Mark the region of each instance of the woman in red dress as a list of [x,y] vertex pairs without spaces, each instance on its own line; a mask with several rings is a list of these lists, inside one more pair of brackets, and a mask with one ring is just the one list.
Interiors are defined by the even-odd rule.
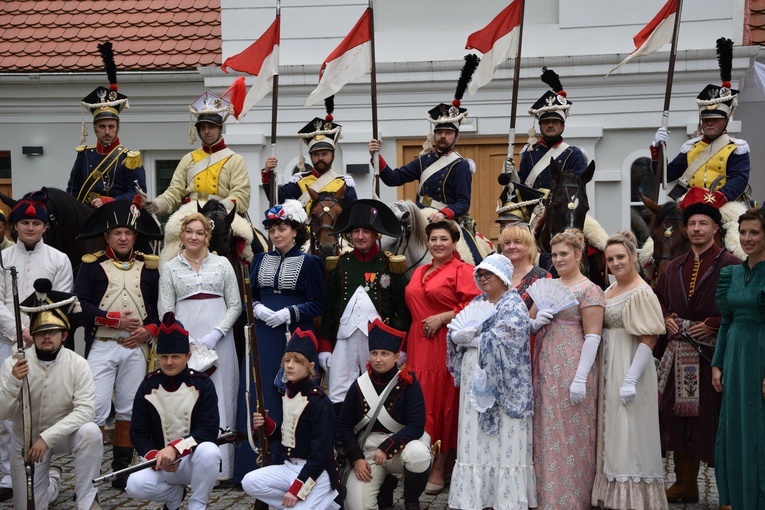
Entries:
[[416,268],[405,294],[406,302],[412,316],[412,323],[406,342],[408,368],[414,372],[422,387],[426,408],[426,431],[430,436],[432,442],[441,441],[440,451],[434,462],[425,493],[436,494],[444,488],[444,474],[447,455],[457,444],[457,432],[459,389],[454,387],[454,381],[446,366],[446,343],[447,325],[465,305],[480,293],[472,277],[473,266],[460,260],[455,252],[456,244],[460,237],[459,227],[449,219],[429,224],[426,228],[429,251],[433,258],[432,263]]

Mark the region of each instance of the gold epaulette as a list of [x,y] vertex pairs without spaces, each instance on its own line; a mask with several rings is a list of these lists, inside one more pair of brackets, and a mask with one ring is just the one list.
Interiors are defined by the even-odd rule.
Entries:
[[125,167],[130,170],[134,170],[142,165],[142,160],[141,156],[140,151],[126,151],[126,157],[124,163]]
[[334,271],[337,267],[339,259],[339,257],[337,256],[328,256],[325,260],[325,272],[329,272]]
[[159,264],[159,256],[151,254],[145,254],[141,252],[136,252],[135,255],[143,260],[145,266],[149,269],[157,269]]
[[87,147],[84,145],[78,145],[75,150],[76,150],[77,153],[85,151]]
[[390,252],[386,251],[385,254],[389,261],[390,272],[394,274],[401,274],[405,273],[407,268],[406,257],[403,255],[396,255]]
[[96,262],[100,257],[104,255],[105,252],[102,250],[97,252],[86,254],[81,257],[81,261],[88,264]]

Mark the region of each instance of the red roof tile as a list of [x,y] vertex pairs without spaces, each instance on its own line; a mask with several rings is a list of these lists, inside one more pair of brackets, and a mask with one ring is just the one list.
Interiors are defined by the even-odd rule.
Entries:
[[82,0],[78,1],[42,0],[31,2],[24,0],[7,0],[0,3],[0,26],[8,27],[0,32],[0,72],[99,72],[104,70],[96,45],[107,40],[113,43],[118,71],[187,70],[193,70],[200,66],[221,65],[220,0],[124,0],[117,2],[106,0]]

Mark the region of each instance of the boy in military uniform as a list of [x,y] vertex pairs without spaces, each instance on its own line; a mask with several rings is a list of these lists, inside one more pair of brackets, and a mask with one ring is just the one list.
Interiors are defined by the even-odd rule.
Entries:
[[339,257],[328,257],[325,264],[326,276],[326,306],[319,333],[320,343],[319,363],[325,369],[329,368],[329,396],[338,414],[349,388],[364,369],[369,358],[369,351],[367,339],[368,323],[378,318],[400,330],[408,330],[412,318],[404,302],[404,291],[407,283],[405,257],[381,252],[377,239],[380,234],[400,238],[401,228],[395,215],[385,204],[377,200],[360,199],[341,212],[335,226],[335,234],[348,234],[354,247],[352,251]]
[[[93,116],[93,126],[97,139],[96,145],[81,145],[76,148],[77,156],[70,174],[67,191],[83,203],[97,208],[115,199],[131,200],[135,192],[136,183],[144,192],[146,188],[145,172],[139,151],[132,151],[121,145],[118,137],[120,126],[120,113],[129,107],[128,97],[118,91],[113,51],[111,42],[97,45],[103,59],[110,84],[108,88],[100,86],[82,100],[81,107],[89,109]],[[85,125],[83,120],[81,144],[85,142]]]
[[[133,449],[130,439],[130,422],[134,396],[146,373],[146,356],[150,340],[157,335],[159,321],[157,309],[159,273],[157,256],[135,252],[134,247],[138,235],[150,238],[161,238],[162,234],[156,222],[137,205],[125,200],[116,200],[97,209],[83,225],[79,240],[103,236],[107,245],[105,250],[83,256],[74,289],[82,305],[82,312],[77,317],[85,328],[86,356],[96,384],[96,423],[102,430],[109,415],[114,394],[115,420],[112,469],[116,471],[131,465]],[[113,488],[124,489],[125,478],[112,481]]]
[[345,510],[367,510],[377,508],[380,489],[388,473],[404,474],[404,510],[419,510],[419,499],[427,484],[431,462],[430,439],[422,440],[425,423],[425,406],[421,387],[411,371],[398,370],[399,350],[406,333],[392,328],[377,319],[369,325],[369,346],[370,362],[366,372],[352,385],[346,396],[338,422],[338,434],[349,462],[353,469],[346,484]]
[[176,319],[173,312],[166,312],[160,325],[157,340],[157,352],[160,368],[146,376],[135,396],[130,433],[131,439],[139,455],[147,460],[157,459],[155,469],[146,469],[130,474],[125,491],[133,498],[165,503],[165,509],[174,510],[179,508],[185,496],[187,485],[191,487],[192,495],[188,503],[189,510],[204,510],[220,469],[221,453],[216,443],[219,420],[217,396],[213,383],[206,374],[190,369],[187,364],[191,356],[189,348],[189,334]]

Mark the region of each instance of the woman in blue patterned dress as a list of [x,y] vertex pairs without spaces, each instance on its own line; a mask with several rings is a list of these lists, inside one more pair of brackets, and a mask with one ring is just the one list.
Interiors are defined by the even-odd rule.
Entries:
[[[259,361],[265,406],[272,418],[279,424],[282,420],[282,393],[275,382],[287,342],[292,332],[299,327],[303,331],[314,331],[313,319],[322,315],[324,310],[324,271],[321,258],[303,253],[299,248],[309,239],[306,228],[307,214],[297,200],[286,200],[283,205],[278,205],[266,211],[263,223],[267,230],[274,249],[267,253],[257,255],[251,267],[250,278],[254,310]],[[246,441],[237,451],[234,475],[234,480],[238,481],[255,468],[255,455]],[[251,364],[244,363],[241,372],[237,424],[237,430],[246,432],[248,415],[245,403],[246,370],[251,370]],[[281,464],[280,448],[272,448],[272,464]],[[253,384],[249,395],[254,399],[256,394]]]
[[476,285],[484,292],[472,301],[493,303],[497,311],[479,327],[450,328],[447,339],[447,365],[460,389],[457,457],[449,494],[449,507],[457,509],[479,509],[491,507],[497,510],[526,510],[537,505],[535,477],[533,462],[532,423],[533,405],[528,310],[518,294],[511,286],[513,267],[508,258],[497,253],[483,260],[474,270]]

